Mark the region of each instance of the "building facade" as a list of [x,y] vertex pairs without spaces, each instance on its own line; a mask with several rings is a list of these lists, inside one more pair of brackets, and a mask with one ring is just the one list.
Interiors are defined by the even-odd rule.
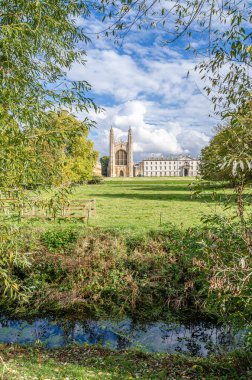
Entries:
[[98,161],[95,165],[93,169],[93,175],[96,176],[102,176],[102,172],[101,163]]
[[183,177],[190,176],[194,177],[199,175],[199,159],[188,156],[158,157],[152,157],[144,159],[140,162],[134,165],[133,158],[133,146],[132,131],[129,127],[128,134],[128,139],[126,142],[122,141],[116,141],[113,128],[111,126],[110,133],[110,156],[108,168],[108,177],[130,177],[137,176],[152,177],[159,176],[157,177],[166,176]]
[[189,156],[179,156],[173,157],[168,158],[162,157],[157,158],[152,157],[147,159],[143,159],[139,165],[137,172],[139,173],[138,175],[149,177],[156,176],[176,176],[180,177],[185,176],[195,176],[199,175],[199,159],[193,158]]
[[128,134],[128,142],[120,141],[115,141],[114,131],[112,127],[110,130],[110,153],[109,168],[108,173],[109,177],[134,177],[133,168],[134,165],[133,160],[133,146],[132,131],[129,127]]

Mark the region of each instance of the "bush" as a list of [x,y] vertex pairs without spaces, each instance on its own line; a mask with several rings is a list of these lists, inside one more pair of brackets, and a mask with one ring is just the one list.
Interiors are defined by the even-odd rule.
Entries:
[[103,177],[99,176],[92,176],[94,177],[86,182],[89,184],[102,184],[104,181]]
[[76,230],[67,228],[69,229],[60,229],[56,230],[48,231],[42,234],[41,239],[44,244],[48,249],[53,251],[56,250],[63,250],[71,245],[77,241],[78,234]]

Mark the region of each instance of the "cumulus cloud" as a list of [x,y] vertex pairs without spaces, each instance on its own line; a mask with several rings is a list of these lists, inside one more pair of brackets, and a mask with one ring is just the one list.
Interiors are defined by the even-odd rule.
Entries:
[[108,155],[109,130],[112,125],[117,139],[122,138],[126,140],[129,126],[131,126],[133,131],[134,149],[135,160],[139,160],[143,157],[152,153],[169,154],[177,154],[188,153],[196,155],[202,147],[208,143],[209,137],[204,133],[191,128],[188,129],[178,122],[173,121],[169,121],[161,127],[154,123],[150,123],[146,121],[149,103],[144,101],[136,101],[127,102],[113,107],[107,108],[106,112],[97,116],[97,122],[100,128],[97,130],[96,147],[102,155]]
[[140,62],[135,58],[127,54],[122,54],[110,49],[93,49],[88,51],[88,58],[86,66],[75,63],[68,75],[70,80],[83,80],[87,79],[93,86],[93,90],[96,94],[111,95],[116,102],[131,100],[138,98],[147,98],[154,95],[158,97],[162,97],[164,101],[172,103],[184,101],[195,92],[195,78],[191,77],[187,78],[187,74],[195,65],[194,61],[182,59],[171,59],[167,61],[165,58],[151,59],[147,58],[148,52],[148,47],[145,56]]
[[[211,135],[212,128],[216,121],[209,119],[208,115],[212,112],[210,102],[201,93],[202,84],[193,69],[196,63],[195,59],[187,57],[181,53],[181,49],[169,48],[162,48],[158,45],[156,35],[151,43],[145,43],[143,34],[132,34],[121,48],[116,47],[109,41],[102,39],[93,42],[92,46],[87,51],[87,65],[85,66],[75,63],[68,74],[69,80],[87,80],[93,87],[94,101],[98,99],[99,105],[105,108],[105,112],[98,114],[90,114],[91,118],[97,120],[97,130],[91,134],[95,141],[95,145],[101,155],[108,154],[109,140],[109,129],[113,124],[117,138],[126,138],[128,127],[132,126],[134,137],[134,149],[136,159],[151,153],[176,154],[187,153],[194,155],[198,154],[203,146],[207,144]],[[187,76],[189,70],[191,75]]]

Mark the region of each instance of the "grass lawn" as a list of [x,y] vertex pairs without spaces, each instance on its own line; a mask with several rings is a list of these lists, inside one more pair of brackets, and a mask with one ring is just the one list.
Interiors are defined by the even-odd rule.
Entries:
[[[221,188],[215,191],[215,195],[213,199],[214,189],[209,189],[198,197],[190,191],[189,186],[195,179],[194,178],[176,177],[141,178],[106,178],[102,184],[84,185],[76,186],[71,197],[76,200],[88,200],[92,199],[96,200],[96,216],[92,216],[89,222],[89,226],[111,228],[134,229],[138,230],[155,229],[169,223],[185,227],[200,225],[202,216],[216,212],[223,213],[223,204],[226,197],[231,195],[234,196],[233,190]],[[44,228],[57,226],[59,222],[63,226],[73,225],[83,227],[83,222],[73,218],[54,222],[49,220],[37,219],[23,220],[22,223]],[[249,188],[248,193],[252,194]]]
[[90,226],[134,228],[138,229],[145,228],[156,228],[166,223],[172,223],[186,227],[196,225],[201,223],[201,217],[205,214],[209,214],[218,208],[217,202],[211,198],[211,190],[205,195],[200,198],[193,197],[188,186],[195,178],[155,178],[142,178],[106,179],[104,184],[94,185],[85,185],[77,187],[73,196],[76,199],[95,199],[97,206],[97,215],[90,220]]

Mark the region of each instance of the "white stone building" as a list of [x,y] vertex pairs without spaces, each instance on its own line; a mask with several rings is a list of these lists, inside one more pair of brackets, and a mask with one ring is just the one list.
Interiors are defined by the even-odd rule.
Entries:
[[141,162],[134,164],[133,159],[133,140],[131,127],[129,128],[127,141],[116,141],[113,128],[110,129],[110,156],[108,170],[108,177],[124,177],[143,176],[147,177],[176,176],[178,177],[183,176],[197,176],[199,173],[199,159],[193,158],[189,156],[158,157],[153,156],[142,160]]
[[110,133],[110,155],[108,171],[108,177],[133,177],[134,173],[133,172],[133,165],[134,167],[133,158],[133,148],[132,131],[129,127],[128,133],[128,137],[127,141],[115,141],[114,131],[111,126]]
[[172,176],[176,177],[185,176],[195,176],[199,175],[199,159],[188,156],[178,156],[176,157],[151,157],[143,160],[139,163],[137,168],[136,175],[148,177],[163,176]]

